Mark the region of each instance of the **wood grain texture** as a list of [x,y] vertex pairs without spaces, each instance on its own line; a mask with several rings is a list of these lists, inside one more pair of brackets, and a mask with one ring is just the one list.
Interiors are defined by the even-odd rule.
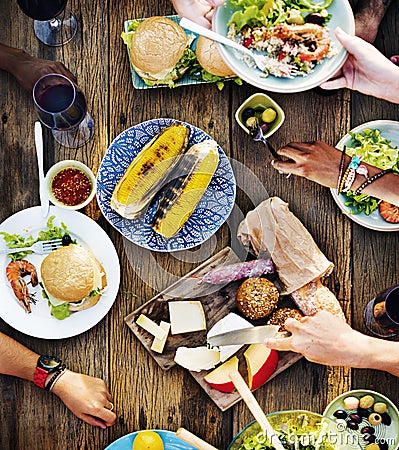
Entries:
[[[33,35],[33,21],[22,14],[15,1],[0,0],[0,42],[24,49],[34,56],[62,61],[77,77],[95,121],[95,137],[85,146],[74,151],[55,144],[49,131],[45,130],[45,170],[58,160],[70,158],[83,161],[97,172],[101,159],[112,140],[123,130],[142,121],[158,117],[170,117],[186,121],[208,132],[232,159],[238,189],[236,206],[228,221],[210,241],[190,251],[162,254],[146,251],[127,241],[102,218],[95,201],[84,211],[106,230],[115,244],[122,266],[120,291],[110,313],[94,328],[74,338],[50,341],[33,338],[15,331],[0,319],[0,330],[40,353],[57,353],[72,369],[104,378],[112,393],[118,418],[116,425],[105,431],[93,428],[80,421],[54,396],[41,391],[29,383],[0,375],[0,450],[26,450],[101,449],[121,436],[135,430],[147,428],[178,429],[181,425],[220,449],[226,448],[234,435],[253,418],[241,401],[223,414],[186,370],[176,366],[166,373],[155,362],[122,319],[201,263],[228,245],[242,258],[246,252],[235,239],[237,225],[246,213],[269,195],[277,195],[289,203],[291,209],[308,229],[321,249],[336,266],[327,285],[338,297],[348,318],[356,329],[365,332],[362,316],[364,306],[374,293],[391,284],[397,284],[399,233],[378,233],[359,227],[341,214],[327,189],[300,178],[280,176],[270,165],[270,157],[261,143],[253,143],[235,122],[234,112],[248,96],[259,90],[251,86],[228,83],[222,92],[212,85],[188,86],[172,90],[167,89],[135,90],[132,85],[126,49],[120,37],[125,19],[172,14],[173,9],[169,0],[154,2],[119,0],[99,2],[70,0],[68,4],[79,20],[79,31],[75,40],[60,48],[49,48],[39,43]],[[30,93],[24,92],[9,74],[0,71],[0,192],[0,222],[20,209],[39,204],[33,126],[36,117]],[[290,141],[321,139],[333,144],[352,127],[373,119],[398,119],[399,106],[343,90],[326,97],[311,91],[297,94],[270,94],[286,112],[286,121],[270,141],[276,148]],[[373,388],[399,403],[398,379],[378,371],[323,367],[302,359],[256,391],[255,395],[265,412],[299,408],[321,412],[333,397],[351,388]],[[376,45],[386,55],[399,54],[396,32],[399,15],[399,2],[393,2],[382,25]]]

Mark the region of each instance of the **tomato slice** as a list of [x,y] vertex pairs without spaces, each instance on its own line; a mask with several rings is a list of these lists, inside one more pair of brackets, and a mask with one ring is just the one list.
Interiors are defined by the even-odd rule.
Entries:
[[394,205],[388,202],[382,201],[379,205],[379,211],[383,219],[388,222],[393,223],[399,223],[399,206]]

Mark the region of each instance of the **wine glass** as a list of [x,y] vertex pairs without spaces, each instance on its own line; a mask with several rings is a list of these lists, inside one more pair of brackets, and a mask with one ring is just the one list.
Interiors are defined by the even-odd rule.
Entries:
[[399,332],[399,286],[393,286],[386,289],[380,293],[365,306],[364,317],[365,325],[369,331],[378,336],[386,338],[398,336]]
[[17,0],[18,5],[25,14],[34,20],[34,31],[37,38],[46,45],[53,46],[60,46],[67,43],[75,36],[77,29],[77,21],[74,15],[66,7],[67,0]]
[[71,148],[76,148],[81,146],[87,142],[93,135],[94,131],[94,126],[93,119],[87,111],[87,104],[84,95],[76,85],[66,77],[60,74],[49,74],[40,78],[36,83],[33,89],[33,97],[37,113],[40,120],[45,126],[52,129],[52,133],[55,140],[63,146]]

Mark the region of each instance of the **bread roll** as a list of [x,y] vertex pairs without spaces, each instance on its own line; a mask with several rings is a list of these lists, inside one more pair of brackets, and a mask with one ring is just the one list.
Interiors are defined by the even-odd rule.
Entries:
[[278,291],[274,284],[265,278],[249,278],[241,284],[237,291],[236,298],[236,303],[239,310],[243,315],[251,319],[258,319],[266,317],[277,307],[278,299],[279,296]]

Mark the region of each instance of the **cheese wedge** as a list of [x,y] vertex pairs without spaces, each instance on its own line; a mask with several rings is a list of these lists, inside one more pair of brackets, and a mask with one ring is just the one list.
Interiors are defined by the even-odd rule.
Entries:
[[143,328],[144,329],[155,337],[161,340],[166,339],[167,335],[167,332],[153,321],[143,314],[141,314],[136,321],[136,324]]
[[202,370],[208,370],[214,368],[220,361],[219,352],[215,350],[208,349],[207,347],[200,347],[192,348],[182,347],[178,347],[175,356],[174,361],[181,366],[191,371],[199,372]]
[[164,349],[164,347],[166,343],[170,328],[170,323],[164,322],[166,321],[161,321],[159,326],[163,329],[166,333],[165,337],[162,339],[155,337],[153,342],[151,346],[151,350],[158,353],[162,353]]
[[206,320],[202,305],[200,301],[171,301],[168,303],[171,326],[171,333],[172,335],[197,331],[206,330]]

